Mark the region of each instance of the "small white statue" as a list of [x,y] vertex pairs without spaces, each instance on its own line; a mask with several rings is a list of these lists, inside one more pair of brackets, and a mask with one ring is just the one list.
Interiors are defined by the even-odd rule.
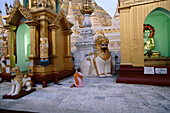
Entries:
[[19,66],[15,66],[17,67],[12,68],[11,73],[12,76],[15,76],[14,79],[10,80],[12,81],[12,85],[11,92],[6,95],[9,95],[14,96],[19,94],[21,91],[22,87],[26,87],[26,90],[24,91],[30,91],[32,87],[31,86],[31,78],[26,75],[23,76],[21,72],[20,73],[20,69]]
[[48,56],[49,58],[48,53],[48,38],[47,37],[44,37],[40,38],[40,56],[41,60],[48,60]]
[[108,48],[109,40],[104,36],[98,36],[98,38],[96,38],[95,43],[95,50],[93,54],[91,54],[85,58],[81,64],[80,68],[81,68],[82,73],[85,75],[98,75],[99,77],[103,77],[112,76],[113,72],[114,74],[115,68],[115,61],[112,60],[111,55]]

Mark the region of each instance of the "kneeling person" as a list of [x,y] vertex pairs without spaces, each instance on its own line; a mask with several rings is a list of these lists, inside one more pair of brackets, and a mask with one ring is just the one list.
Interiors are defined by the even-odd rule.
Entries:
[[80,87],[83,87],[84,85],[83,78],[83,74],[79,71],[81,71],[80,68],[77,68],[77,73],[74,74],[74,81],[73,85],[69,86],[72,88],[73,87],[78,87],[76,88]]

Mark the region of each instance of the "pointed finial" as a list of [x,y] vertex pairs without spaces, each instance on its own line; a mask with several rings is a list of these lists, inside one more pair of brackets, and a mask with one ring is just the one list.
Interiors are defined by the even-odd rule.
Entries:
[[80,11],[83,15],[86,14],[90,14],[90,15],[94,12],[94,8],[92,6],[92,0],[83,0],[82,3],[81,8],[80,6]]
[[10,4],[9,8],[12,8],[12,5]]

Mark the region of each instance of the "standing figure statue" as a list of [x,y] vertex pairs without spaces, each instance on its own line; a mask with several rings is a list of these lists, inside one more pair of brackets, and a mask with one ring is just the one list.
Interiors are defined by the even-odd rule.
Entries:
[[41,60],[48,60],[48,38],[46,37],[44,37],[40,39],[40,56]]
[[45,66],[50,64],[48,58],[49,58],[48,53],[48,47],[49,49],[48,44],[48,38],[43,36],[44,37],[40,38],[40,63],[39,61],[40,65]]

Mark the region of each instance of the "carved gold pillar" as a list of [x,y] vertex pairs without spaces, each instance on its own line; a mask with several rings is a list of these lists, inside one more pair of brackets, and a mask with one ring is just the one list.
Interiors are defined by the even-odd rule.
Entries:
[[71,44],[70,37],[71,33],[72,35],[72,31],[70,30],[65,30],[64,33],[64,37],[65,37],[64,41],[65,47],[65,56],[70,56],[71,54],[71,46],[70,42]]
[[71,52],[71,46],[70,42],[71,44],[70,37],[71,33],[72,35],[72,31],[70,30],[65,30],[64,33],[64,48],[65,46],[64,51],[64,56],[65,66],[65,70],[72,70],[73,68],[73,63],[71,61],[72,57]]
[[40,23],[40,36],[43,35],[48,38],[48,22],[49,20],[47,16],[46,15],[42,15],[42,17],[41,15],[39,19]]
[[7,57],[11,56],[12,54],[12,30],[9,28],[5,28],[7,29],[8,41],[8,53]]
[[52,42],[51,40],[52,44],[51,46],[52,48],[52,53],[51,57],[57,57],[57,47],[56,43],[57,39],[57,29],[61,26],[59,26],[55,24],[50,24],[52,25],[49,25],[50,30],[51,28],[51,36]]
[[31,21],[27,21],[25,22],[29,27],[30,25],[30,41],[31,49],[31,53],[29,57],[34,58],[38,57],[37,56],[37,50],[36,50],[38,43],[37,45],[38,40],[37,39],[37,33],[36,29],[39,24],[37,22]]
[[32,8],[33,5],[33,1],[35,0],[29,0],[29,9]]
[[30,73],[34,72],[33,68],[36,64],[36,58],[38,57],[37,48],[38,46],[39,48],[38,44],[39,45],[37,33],[37,26],[40,25],[36,22],[32,21],[28,21],[24,22],[29,26],[30,26],[30,38],[31,52],[29,58],[30,61],[28,62],[30,62],[28,72],[29,70],[29,74]]
[[12,31],[12,53],[11,51],[12,55],[14,55],[14,38],[16,34],[14,31],[16,28],[16,26],[10,26],[10,28]]
[[36,53],[36,42],[37,44],[36,39],[36,26],[32,25],[30,27],[30,36],[31,40],[30,38],[31,42],[31,52],[30,56],[32,57],[36,57],[37,56]]

